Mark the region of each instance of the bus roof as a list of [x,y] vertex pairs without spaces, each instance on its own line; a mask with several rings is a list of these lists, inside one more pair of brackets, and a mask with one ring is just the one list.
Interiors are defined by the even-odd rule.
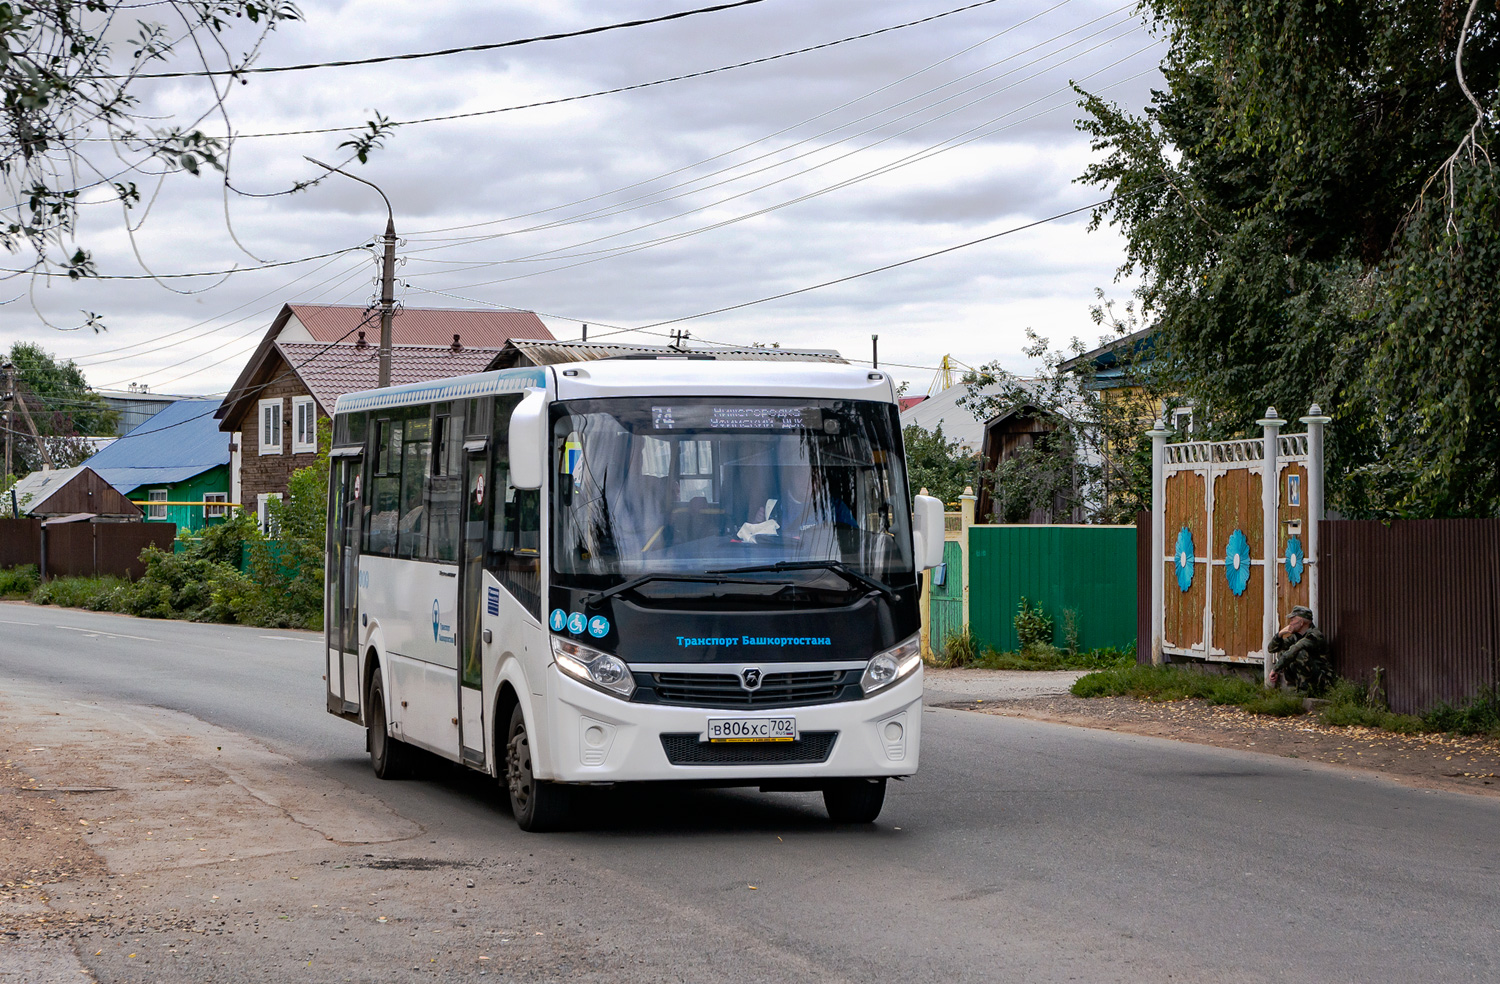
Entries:
[[746,396],[854,399],[895,402],[894,383],[885,371],[847,364],[786,362],[724,361],[696,358],[618,358],[539,367],[532,367],[493,371],[341,395],[335,406],[335,414],[464,399],[548,386],[558,400],[634,396]]

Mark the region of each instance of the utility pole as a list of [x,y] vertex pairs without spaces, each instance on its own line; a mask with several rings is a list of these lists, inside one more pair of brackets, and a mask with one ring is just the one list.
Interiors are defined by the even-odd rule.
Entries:
[[381,189],[374,183],[312,158],[304,157],[309,161],[331,172],[337,173],[375,189],[380,194],[388,208],[388,223],[382,240],[384,245],[381,280],[381,334],[378,351],[378,386],[382,388],[391,385],[392,323],[394,312],[394,281],[396,237],[393,210],[389,199]]
[[0,481],[7,479],[12,473],[12,413],[10,408],[13,397],[11,388],[10,375],[13,367],[8,362],[0,366],[0,403],[4,403],[3,426],[5,430],[4,437],[5,444],[4,453],[4,471],[0,475]]
[[394,277],[396,238],[392,213],[389,218],[385,234],[385,245],[382,266],[381,305],[381,331],[378,355],[379,364],[378,386],[382,388],[391,386],[392,324],[394,309]]
[[29,412],[18,385],[13,391],[15,405],[19,407],[24,418],[37,444],[39,453],[46,468],[54,468],[55,464]]

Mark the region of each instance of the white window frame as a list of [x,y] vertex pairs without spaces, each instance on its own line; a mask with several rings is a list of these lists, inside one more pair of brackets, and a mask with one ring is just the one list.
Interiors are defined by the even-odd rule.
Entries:
[[292,398],[292,417],[294,425],[293,446],[293,453],[317,453],[317,438],[316,409],[314,399],[310,396]]
[[204,503],[204,518],[222,518],[227,516],[227,505],[214,505],[210,503],[228,503],[228,493],[205,493],[203,497]]
[[[279,455],[283,453],[283,442],[282,435],[284,410],[282,398],[259,400],[257,431],[259,435],[259,454],[263,456],[270,455]],[[274,408],[274,412],[268,417],[267,411]]]
[[[165,504],[169,499],[169,489],[154,489],[148,491],[148,511],[147,518],[154,520],[164,520],[168,518],[168,508]],[[157,502],[163,503],[156,506]]]
[[274,499],[279,501],[283,498],[282,493],[276,492],[274,493],[264,493],[257,497],[257,512],[258,524],[263,534],[268,537],[274,537],[277,533],[272,527],[272,520],[268,508],[269,501]]

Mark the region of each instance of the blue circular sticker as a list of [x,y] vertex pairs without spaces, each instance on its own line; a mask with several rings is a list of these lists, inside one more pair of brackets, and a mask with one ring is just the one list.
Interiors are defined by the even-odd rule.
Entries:
[[1231,590],[1236,597],[1243,595],[1248,585],[1251,565],[1250,549],[1247,537],[1241,529],[1235,529],[1231,535],[1226,549],[1225,564],[1226,579]]
[[1305,560],[1303,547],[1299,537],[1293,536],[1288,538],[1285,553],[1285,568],[1292,585],[1299,585],[1303,577]]
[[568,615],[567,625],[568,631],[575,635],[582,634],[585,630],[587,621],[584,615],[580,612],[575,612]]
[[550,622],[551,628],[555,631],[562,631],[567,623],[567,615],[562,609],[558,608],[553,610],[550,615]]
[[595,616],[588,621],[588,630],[590,635],[596,638],[601,638],[608,634],[610,626],[609,620],[602,616]]
[[1176,543],[1174,557],[1174,563],[1177,583],[1180,591],[1185,592],[1190,589],[1194,578],[1194,566],[1195,548],[1193,538],[1190,530],[1185,525],[1179,532]]

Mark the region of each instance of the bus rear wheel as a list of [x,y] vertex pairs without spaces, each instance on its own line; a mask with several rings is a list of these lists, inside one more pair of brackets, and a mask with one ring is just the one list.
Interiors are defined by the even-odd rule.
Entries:
[[518,703],[512,710],[505,744],[504,777],[513,814],[519,827],[527,832],[542,832],[558,830],[564,826],[568,809],[568,789],[553,783],[535,778],[529,737],[521,707]]
[[410,774],[413,749],[406,743],[389,735],[385,707],[381,670],[375,669],[369,689],[367,708],[367,745],[375,775],[382,780],[393,780],[405,778]]
[[886,791],[887,779],[883,778],[859,778],[835,780],[826,785],[823,790],[825,805],[830,818],[834,823],[859,824],[874,822],[881,812]]

